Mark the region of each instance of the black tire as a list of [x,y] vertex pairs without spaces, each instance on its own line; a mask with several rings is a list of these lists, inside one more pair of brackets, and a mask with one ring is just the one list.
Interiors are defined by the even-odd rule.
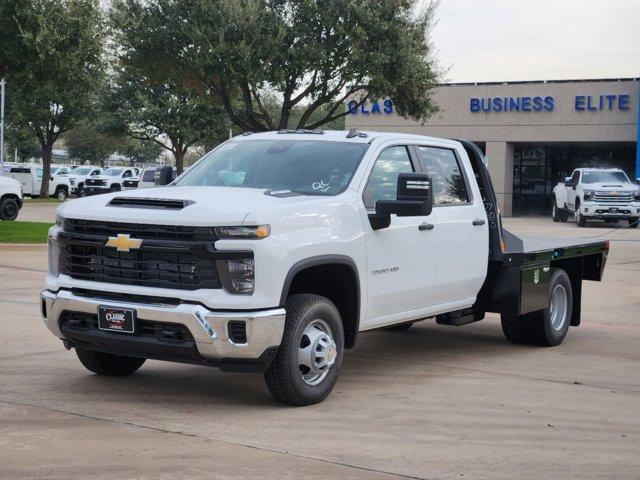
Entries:
[[121,356],[112,354],[76,349],[76,354],[83,366],[94,373],[99,375],[114,376],[124,376],[132,374],[140,368],[147,359],[142,358]]
[[640,218],[636,218],[628,221],[628,227],[631,228],[638,228],[638,224],[640,223]]
[[62,200],[66,200],[68,197],[68,192],[65,188],[61,187],[58,187],[55,192],[54,195],[55,198],[62,201]]
[[121,186],[118,184],[114,184],[113,186],[112,184],[109,190],[111,192],[116,192],[121,191]]
[[561,218],[560,213],[560,209],[557,207],[555,199],[553,202],[552,209],[552,218],[554,222],[560,222]]
[[408,330],[412,326],[414,322],[406,322],[408,323],[404,323],[390,326],[385,328],[385,330],[392,331],[404,331]]
[[[265,381],[270,392],[278,400],[287,404],[301,406],[314,404],[322,401],[330,394],[338,378],[341,368],[344,346],[344,335],[341,317],[335,305],[325,297],[309,294],[292,295],[285,304],[286,314],[286,321],[282,341],[277,354],[269,368],[264,374]],[[298,351],[304,340],[305,329],[318,319],[329,325],[335,346],[335,361],[328,371],[325,377],[316,385],[310,385],[304,381],[298,361]]]
[[524,316],[516,316],[501,314],[501,324],[503,332],[509,342],[517,344],[526,344],[531,342],[531,337],[528,332],[524,321]]
[[587,218],[580,214],[580,204],[579,200],[576,199],[575,208],[575,214],[576,223],[578,227],[584,227],[586,226]]
[[[567,334],[570,324],[572,313],[572,291],[570,279],[564,270],[557,268],[551,268],[548,293],[549,305],[546,309],[519,316],[501,315],[502,328],[506,338],[513,343],[523,344],[525,343],[543,346],[556,346],[562,343]],[[562,286],[566,294],[566,309],[561,324],[554,328],[551,312],[552,296],[557,286]]]
[[7,221],[12,221],[16,219],[19,213],[20,207],[18,201],[13,198],[7,198],[0,200],[0,220]]

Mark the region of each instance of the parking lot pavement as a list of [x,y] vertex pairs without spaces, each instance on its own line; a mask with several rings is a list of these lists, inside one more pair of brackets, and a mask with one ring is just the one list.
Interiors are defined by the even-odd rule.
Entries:
[[[362,334],[357,347],[345,355],[342,375],[332,395],[323,404],[302,408],[285,407],[271,399],[260,375],[222,373],[215,369],[150,361],[130,378],[106,378],[89,374],[44,327],[39,316],[38,293],[41,289],[46,262],[45,251],[0,250],[0,478],[242,478],[409,478],[442,479],[637,478],[640,470],[640,295],[640,230],[619,229],[605,237],[613,240],[603,283],[584,282],[582,326],[571,329],[563,345],[552,349],[510,345],[504,340],[497,317],[462,327],[444,327],[427,320],[404,332],[381,331]],[[508,219],[505,223],[513,232],[566,236],[592,236],[611,231],[607,226],[579,229],[573,224],[557,224],[541,219]]]
[[19,213],[17,220],[19,221],[40,222],[46,222],[55,223],[56,208],[62,203],[60,202],[33,202],[27,199]]

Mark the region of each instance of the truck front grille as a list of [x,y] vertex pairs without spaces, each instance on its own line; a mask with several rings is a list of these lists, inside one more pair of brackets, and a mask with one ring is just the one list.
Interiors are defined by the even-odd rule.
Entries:
[[[115,222],[100,222],[72,219],[64,219],[63,231],[57,241],[60,252],[59,272],[79,280],[182,290],[213,289],[223,288],[216,265],[216,260],[227,252],[219,252],[214,249],[215,234],[212,227],[171,226],[144,224],[131,224]],[[143,241],[141,247],[127,251],[118,251],[116,247],[106,246],[109,237],[113,238],[123,234]]]
[[615,204],[626,204],[631,203],[634,199],[633,195],[618,195],[611,192],[596,192],[594,199],[595,201],[600,203]]
[[105,180],[93,179],[87,179],[85,182],[86,186],[106,186],[106,182]]
[[222,288],[214,259],[202,259],[184,251],[151,251],[142,249],[128,252],[118,252],[115,248],[100,246],[90,246],[70,243],[61,249],[60,272],[76,279],[83,280],[139,286],[188,290]]

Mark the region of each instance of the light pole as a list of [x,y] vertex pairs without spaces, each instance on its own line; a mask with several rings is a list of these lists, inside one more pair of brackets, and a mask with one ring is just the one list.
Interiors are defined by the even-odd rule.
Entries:
[[4,128],[5,120],[4,122],[5,102],[5,80],[3,77],[0,81],[0,169],[2,168],[4,161],[4,155],[5,151],[4,144]]

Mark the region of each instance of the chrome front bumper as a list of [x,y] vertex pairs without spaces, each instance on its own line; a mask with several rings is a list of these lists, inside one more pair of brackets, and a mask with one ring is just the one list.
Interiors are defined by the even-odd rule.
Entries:
[[[54,291],[46,290],[41,293],[43,319],[48,329],[59,338],[64,339],[64,334],[60,331],[59,322],[61,314],[66,311],[97,314],[98,306],[107,306],[136,309],[138,318],[158,322],[183,324],[189,330],[195,341],[198,352],[204,358],[213,360],[226,359],[258,359],[268,348],[280,346],[285,322],[285,310],[281,308],[257,311],[220,312],[210,310],[201,305],[185,303],[175,304],[125,302],[104,298],[79,296],[67,290]],[[246,343],[235,343],[229,338],[227,325],[228,321],[244,321],[246,325]],[[118,332],[113,335],[123,335]]]

